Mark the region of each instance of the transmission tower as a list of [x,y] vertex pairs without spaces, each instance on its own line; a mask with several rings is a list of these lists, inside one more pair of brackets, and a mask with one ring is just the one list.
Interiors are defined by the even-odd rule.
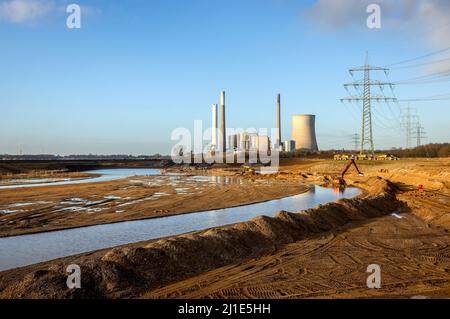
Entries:
[[[416,131],[415,128],[418,124],[418,118],[416,114],[413,113],[415,113],[415,109],[410,107],[410,105],[408,105],[402,116],[402,125],[405,131],[406,135],[406,147],[407,149],[411,148],[412,144],[412,138],[413,138]],[[414,121],[416,121],[416,125],[415,123]]]
[[356,133],[352,135],[352,143],[354,146],[354,150],[358,150],[358,148],[360,144],[360,135],[357,133]]
[[416,126],[414,129],[414,137],[415,137],[417,142],[416,142],[417,147],[422,145],[422,140],[426,138],[426,133],[424,127],[421,126],[420,122],[418,122],[417,121]]
[[[397,102],[396,97],[387,97],[383,94],[373,94],[370,89],[374,86],[379,87],[381,92],[387,85],[392,89],[394,85],[393,83],[380,81],[371,79],[371,72],[376,71],[383,71],[387,77],[389,69],[380,67],[372,66],[369,64],[368,53],[366,53],[366,61],[364,66],[355,68],[349,70],[351,77],[356,72],[364,72],[364,79],[345,84],[343,85],[348,92],[348,87],[354,87],[358,94],[341,99],[341,102],[347,101],[348,102],[362,102],[362,123],[360,147],[360,153],[363,154],[366,149],[374,156],[373,128],[372,123],[372,101],[379,102]],[[363,86],[363,93],[359,90]]]

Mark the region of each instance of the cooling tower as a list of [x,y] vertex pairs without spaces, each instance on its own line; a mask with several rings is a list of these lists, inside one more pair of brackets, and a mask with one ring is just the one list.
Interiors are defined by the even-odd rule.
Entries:
[[318,151],[317,140],[316,142],[315,125],[315,115],[294,115],[292,118],[292,140],[295,140],[296,149],[306,149],[314,151]]

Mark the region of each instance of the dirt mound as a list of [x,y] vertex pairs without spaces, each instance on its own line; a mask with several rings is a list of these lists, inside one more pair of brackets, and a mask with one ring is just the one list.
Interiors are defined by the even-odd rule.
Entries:
[[[372,192],[376,191],[378,195],[348,200],[342,200],[298,213],[280,212],[273,218],[262,216],[246,222],[163,239],[136,246],[114,248],[100,256],[94,255],[90,258],[70,259],[70,262],[50,262],[22,269],[18,274],[27,274],[20,276],[8,271],[3,273],[0,280],[0,298],[105,298],[134,297],[147,290],[175,281],[187,278],[215,268],[270,254],[285,245],[322,232],[339,229],[352,221],[366,219],[389,214],[399,209],[403,205],[394,198],[395,187],[390,183],[378,178],[373,178],[364,187]],[[66,266],[70,263],[80,264],[82,289],[69,290],[66,286]]]

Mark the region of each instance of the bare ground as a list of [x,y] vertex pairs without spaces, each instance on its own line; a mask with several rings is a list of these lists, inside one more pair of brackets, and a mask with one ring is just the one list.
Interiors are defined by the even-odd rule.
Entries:
[[[408,298],[420,295],[439,298],[450,297],[450,289],[449,182],[449,159],[443,160],[416,160],[380,163],[360,163],[366,177],[359,177],[351,172],[348,181],[365,189],[365,198],[344,200],[299,213],[280,212],[275,218],[260,217],[248,222],[74,256],[0,273],[0,298],[256,298],[356,298],[377,297]],[[338,174],[344,163],[328,161],[291,161],[283,165],[280,174],[261,178],[277,181],[327,182]],[[65,267],[71,263],[80,264],[82,271],[82,289],[67,290]],[[373,263],[380,265],[382,272],[382,289],[366,289],[367,266]],[[233,175],[239,173],[227,170],[222,175]],[[424,184],[425,192],[418,192],[417,187]]]
[[[401,214],[383,216],[369,221],[352,223],[346,230],[329,232],[320,237],[310,238],[290,244],[270,255],[260,258],[219,268],[206,273],[144,293],[141,298],[348,298],[400,298],[422,296],[433,298],[450,298],[450,228],[449,161],[445,160],[413,160],[398,162],[360,163],[367,176],[362,178],[353,175],[349,178],[352,182],[361,183],[369,176],[381,176],[395,182],[396,198],[408,204]],[[285,179],[292,175],[302,175],[306,179],[329,179],[339,173],[340,162],[307,161],[289,162],[283,167],[284,174],[280,174],[274,178]],[[368,275],[366,267],[371,264],[379,264],[382,270],[382,289],[367,289],[366,280]],[[425,188],[425,192],[419,192],[417,188],[422,184]],[[318,177],[315,173],[322,171],[323,175]],[[311,176],[305,174],[313,172]]]
[[[141,298],[223,298],[240,299],[255,298],[259,299],[270,298],[358,298],[375,297],[386,298],[411,297],[419,295],[448,298],[450,294],[450,240],[448,232],[428,225],[411,213],[402,213],[402,220],[390,215],[367,222],[355,222],[342,232],[337,231],[329,232],[320,236],[298,241],[264,257],[219,268],[197,276],[146,292]],[[366,283],[368,275],[366,267],[371,264],[381,265],[381,289],[368,289]]]

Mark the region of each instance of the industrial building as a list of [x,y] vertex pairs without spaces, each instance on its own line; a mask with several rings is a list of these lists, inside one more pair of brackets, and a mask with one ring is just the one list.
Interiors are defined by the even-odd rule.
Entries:
[[318,147],[316,139],[315,126],[315,115],[293,115],[292,118],[292,138],[295,142],[295,149],[303,149],[313,151],[318,151]]
[[291,152],[295,150],[296,148],[296,142],[293,140],[286,140],[288,141],[284,141],[283,146],[283,151],[287,152]]
[[230,150],[237,151],[243,151],[258,150],[265,151],[270,150],[270,137],[263,135],[259,135],[256,133],[250,133],[244,132],[238,134],[230,135],[228,138],[228,146]]

